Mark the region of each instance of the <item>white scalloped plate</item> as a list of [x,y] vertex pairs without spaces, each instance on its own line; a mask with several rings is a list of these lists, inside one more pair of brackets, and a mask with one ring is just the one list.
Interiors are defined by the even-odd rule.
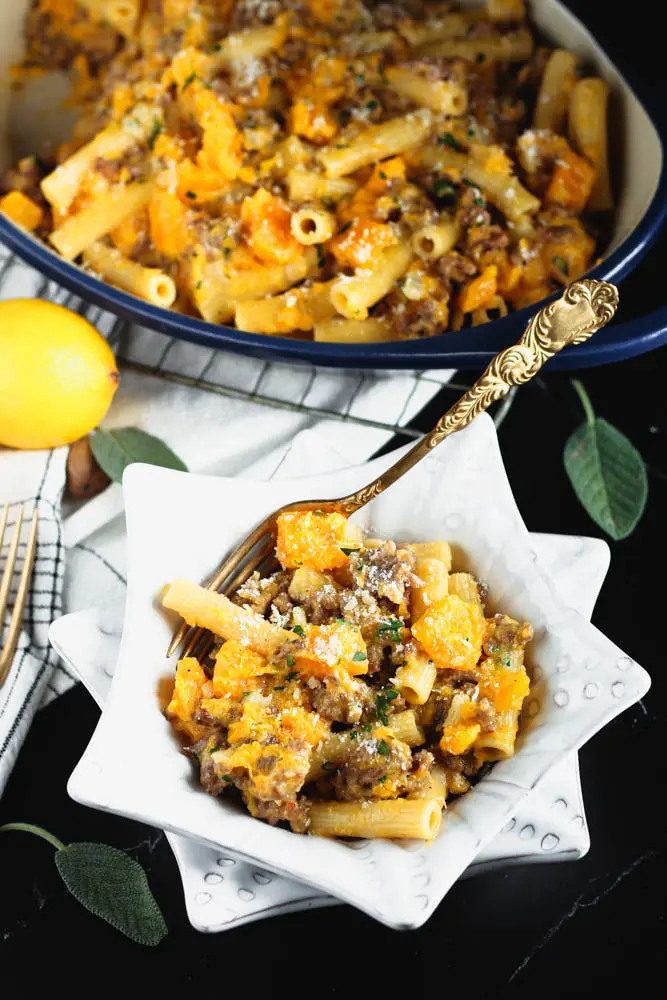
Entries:
[[334,895],[398,930],[422,925],[455,881],[518,810],[543,776],[647,691],[651,680],[644,670],[558,597],[549,579],[540,570],[504,472],[493,421],[484,415],[448,440],[355,516],[360,525],[384,537],[419,540],[447,537],[466,556],[470,567],[489,587],[492,605],[533,624],[536,636],[531,646],[533,685],[525,705],[516,756],[499,763],[447,811],[440,834],[434,843],[377,841],[347,842],[302,836],[258,822],[234,804],[207,796],[193,783],[190,763],[177,751],[170,725],[159,711],[157,693],[160,680],[174,669],[162,655],[175,622],[161,612],[156,599],[166,582],[177,577],[206,578],[224,553],[272,508],[309,496],[333,496],[358,487],[386,467],[400,452],[357,468],[291,482],[253,483],[241,480],[202,477],[143,465],[131,465],[123,477],[130,561],[124,629],[119,657],[106,709],[68,785],[71,796],[81,803],[118,813],[185,836]]
[[[201,932],[216,932],[276,914],[336,904],[341,901],[293,881],[228,857],[213,849],[174,834],[167,834],[181,873],[187,912],[192,925]],[[580,784],[577,755],[573,753],[541,780],[527,798],[524,805],[465,872],[464,876],[515,863],[539,863],[579,859],[587,852],[590,842]],[[118,655],[123,621],[123,600],[106,606],[65,615],[53,622],[49,637],[56,651],[76,673],[101,708],[105,704]],[[562,596],[586,617],[590,617],[609,565],[609,547],[601,540],[590,538],[531,534],[531,543],[543,570],[549,575]]]

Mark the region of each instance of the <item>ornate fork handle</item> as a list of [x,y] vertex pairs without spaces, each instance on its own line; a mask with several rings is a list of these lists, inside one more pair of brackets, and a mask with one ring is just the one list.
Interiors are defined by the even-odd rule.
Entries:
[[341,510],[349,515],[362,507],[396,481],[450,434],[465,427],[480,413],[507,394],[511,387],[528,382],[552,356],[568,345],[582,343],[613,318],[618,304],[618,291],[613,284],[593,279],[582,279],[569,285],[560,298],[548,304],[537,312],[516,344],[501,351],[491,362],[481,376],[453,407],[443,415],[433,429],[397,462],[372,483],[338,502]]

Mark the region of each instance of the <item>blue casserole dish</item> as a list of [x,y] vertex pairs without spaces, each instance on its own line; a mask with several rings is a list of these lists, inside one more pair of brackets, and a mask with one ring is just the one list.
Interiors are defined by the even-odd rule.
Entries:
[[[121,317],[181,339],[250,355],[265,360],[357,369],[480,368],[502,347],[517,339],[534,309],[524,309],[476,328],[420,340],[354,345],[320,343],[247,333],[228,326],[219,326],[154,306],[106,284],[75,265],[67,263],[47,247],[0,215],[0,240],[25,261],[84,299]],[[610,84],[613,96],[610,139],[618,199],[613,232],[603,259],[589,274],[618,283],[637,266],[657,236],[667,213],[667,177],[659,128],[622,75],[581,22],[557,0],[541,0],[533,5],[532,18],[538,29],[553,42],[575,52]],[[0,170],[26,153],[44,148],[51,129],[63,127],[10,90],[8,68],[21,59],[23,20],[30,0],[16,0],[0,9]],[[605,329],[592,340],[558,356],[550,367],[577,368],[609,363],[646,352],[667,343],[667,306],[647,316]],[[462,6],[475,5],[473,0],[463,0]]]

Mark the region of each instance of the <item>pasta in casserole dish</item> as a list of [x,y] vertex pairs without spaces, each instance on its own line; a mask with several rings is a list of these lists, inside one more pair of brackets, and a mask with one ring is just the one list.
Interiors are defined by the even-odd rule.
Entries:
[[240,795],[250,814],[274,824],[286,822],[294,832],[328,836],[432,839],[438,833],[446,798],[464,793],[492,762],[513,755],[522,704],[531,687],[523,654],[533,628],[501,613],[486,617],[483,588],[468,572],[452,572],[452,554],[447,542],[405,544],[362,537],[342,515],[313,511],[279,515],[276,553],[281,569],[261,579],[257,572],[229,598],[184,580],[173,581],[162,597],[163,605],[218,637],[216,647],[203,660],[187,657],[178,662],[173,693],[165,714],[188,745],[185,752],[197,763],[203,788],[212,795]]
[[613,207],[607,158],[607,83],[586,73],[573,53],[536,44],[522,0],[489,0],[481,9],[452,10],[449,4],[419,0],[365,4],[340,0],[150,0],[35,0],[27,22],[28,58],[15,76],[72,65],[77,74],[73,100],[81,115],[72,137],[48,162],[30,156],[4,175],[0,207],[12,220],[41,236],[68,261],[78,261],[109,282],[152,303],[246,331],[352,343],[415,338],[475,325],[540,300],[593,266],[601,221]]

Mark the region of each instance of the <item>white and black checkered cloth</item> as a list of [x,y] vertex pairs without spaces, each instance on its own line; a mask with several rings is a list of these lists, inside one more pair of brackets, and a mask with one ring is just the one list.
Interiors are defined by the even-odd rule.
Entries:
[[[405,427],[451,377],[451,372],[398,373],[387,376],[268,364],[179,341],[148,330],[132,328],[93,307],[87,307],[0,248],[0,298],[45,297],[85,314],[109,339],[121,366],[121,385],[104,425],[139,427],[164,439],[194,472],[260,478],[311,473],[363,462],[390,439],[396,427]],[[125,537],[121,489],[115,485],[78,508],[64,501],[66,448],[50,452],[17,452],[0,448],[0,504],[11,503],[10,526],[15,522],[17,505],[24,502],[27,523],[36,503],[39,514],[38,544],[30,594],[16,657],[0,693],[0,795],[37,708],[75,683],[48,645],[49,623],[61,613],[105,603],[125,595]],[[19,555],[25,553],[26,525]]]
[[[65,559],[60,503],[64,482],[65,452],[25,453],[11,458],[6,454],[0,455],[0,499],[10,504],[6,538],[11,538],[20,506],[24,505],[26,526],[18,553],[18,567],[14,579],[14,589],[25,552],[27,529],[36,507],[39,518],[39,533],[31,587],[24,616],[23,626],[13,664],[4,686],[0,690],[0,792],[9,773],[36,710],[42,701],[49,686],[55,695],[59,688],[53,684],[56,672],[61,672],[65,680],[69,680],[48,642],[48,628],[53,619],[61,613]],[[32,489],[24,489],[27,482],[33,483]],[[9,607],[13,606],[13,588]]]

